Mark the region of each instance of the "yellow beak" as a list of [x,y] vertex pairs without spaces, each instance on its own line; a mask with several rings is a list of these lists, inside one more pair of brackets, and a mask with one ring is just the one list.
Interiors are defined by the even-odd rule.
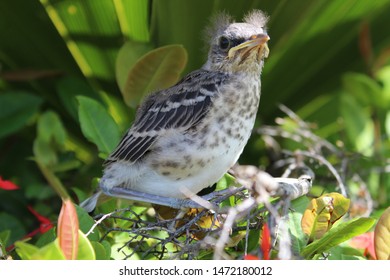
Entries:
[[247,41],[230,49],[228,53],[228,57],[230,58],[234,56],[237,51],[246,48],[251,48],[249,49],[257,48],[259,49],[259,53],[263,53],[263,57],[268,57],[269,51],[267,43],[270,39],[270,37],[266,34],[261,34],[257,35],[253,35],[250,40]]

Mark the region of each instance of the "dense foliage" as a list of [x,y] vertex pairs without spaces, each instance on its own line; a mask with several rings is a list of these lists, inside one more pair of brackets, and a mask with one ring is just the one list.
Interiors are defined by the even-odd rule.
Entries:
[[[321,203],[322,194],[340,192],[349,197],[347,212],[332,218],[333,212],[322,212],[330,222],[320,237],[301,230],[301,219],[309,205],[309,199],[305,197],[293,201],[289,224],[294,258],[375,258],[373,251],[373,227],[390,203],[390,38],[385,27],[389,24],[390,3],[386,0],[372,1],[250,1],[170,0],[166,1],[84,0],[16,0],[0,1],[0,257],[25,258],[62,258],[61,245],[53,242],[61,233],[55,230],[62,204],[70,198],[77,204],[93,192],[101,175],[101,164],[117,143],[134,118],[135,108],[144,95],[157,88],[168,86],[184,74],[201,66],[206,61],[202,31],[214,12],[224,10],[238,19],[253,7],[269,13],[270,54],[262,76],[262,97],[255,131],[240,160],[240,164],[253,164],[275,176],[281,176],[294,159],[310,168],[316,174],[311,194]],[[143,226],[165,226],[154,222],[154,217],[146,207],[125,208],[129,205],[125,201],[112,200],[97,209],[95,219],[103,218],[98,214],[112,213],[116,208],[125,209],[85,238],[95,221],[80,208],[76,209],[81,232],[77,235],[72,218],[68,220],[75,235],[81,236],[78,246],[84,246],[82,258],[148,258],[157,257],[131,253],[135,242],[144,242],[150,249],[156,240],[166,237],[167,232],[159,233],[148,241],[146,236],[137,235],[135,239],[128,237],[135,232],[119,232],[134,225],[137,217],[144,221]],[[242,233],[249,222],[238,222],[234,242],[225,247],[230,257],[242,258],[246,252],[265,257],[259,246],[268,237],[261,228],[251,230],[248,236]],[[210,258],[210,251],[202,247],[196,254],[186,252],[180,257]],[[261,205],[256,212],[262,220],[258,225],[263,226],[271,216]],[[148,74],[143,78],[138,76],[135,84],[128,81],[136,76],[135,66]],[[390,214],[381,217],[381,228],[390,228]],[[348,245],[344,241],[365,232],[369,232]],[[28,243],[15,243],[19,251],[14,250],[14,243],[26,237],[33,238]],[[175,251],[179,243],[166,245],[168,253]],[[226,177],[218,184],[226,186],[232,178]],[[297,114],[286,109],[280,110],[278,104],[284,104]],[[389,255],[389,249],[382,245],[384,255]],[[348,204],[336,199],[335,206]],[[38,251],[46,246],[53,246],[48,251]],[[191,236],[191,243],[202,238]],[[277,258],[276,248],[270,257]],[[169,254],[156,256],[169,258]]]

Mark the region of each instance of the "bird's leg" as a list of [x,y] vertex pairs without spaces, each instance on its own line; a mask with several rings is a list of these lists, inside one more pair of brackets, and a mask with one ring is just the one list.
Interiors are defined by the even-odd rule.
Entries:
[[239,192],[247,188],[243,187],[239,187],[241,188],[229,188],[217,191],[212,192],[203,196],[201,196],[201,198],[207,201],[218,198],[226,196],[228,197],[234,195]]
[[142,192],[134,190],[116,186],[109,189],[102,188],[102,190],[106,195],[116,197],[142,202],[156,204],[166,206],[177,209],[188,208],[205,208],[191,199],[185,199],[166,197],[161,196]]
[[[116,197],[142,202],[156,204],[166,206],[177,209],[188,208],[205,208],[205,206],[201,204],[190,198],[186,199],[174,198],[161,196],[142,192],[138,191],[117,186],[109,189],[102,188],[102,190],[106,195]],[[204,200],[210,203],[212,208],[218,208],[210,200],[221,197],[226,196],[230,196],[242,190],[242,188],[235,188],[233,189],[227,189],[219,191],[213,192],[209,194],[199,197],[199,199]]]

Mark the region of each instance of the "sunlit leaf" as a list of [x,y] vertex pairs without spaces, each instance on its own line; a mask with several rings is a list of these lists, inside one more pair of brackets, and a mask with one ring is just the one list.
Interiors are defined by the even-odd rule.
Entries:
[[118,127],[113,119],[107,112],[107,111],[100,103],[93,99],[82,96],[77,97],[79,104],[79,117],[82,131],[86,138],[90,141],[96,144],[100,152],[106,155],[113,151],[113,150],[119,142],[120,136]]
[[68,199],[69,200],[63,200],[61,211],[58,219],[57,234],[60,247],[63,252],[67,260],[73,260],[77,259],[78,254],[79,236],[79,224],[77,215],[75,207],[72,202]]
[[315,199],[312,199],[309,205],[303,215],[301,223],[303,232],[309,235],[309,241],[320,238],[330,229],[334,222],[341,218],[348,210],[350,204],[350,200],[338,193],[329,193]]
[[390,207],[389,206],[383,213],[378,221],[378,222],[375,228],[374,235],[374,241],[375,251],[377,258],[377,259],[384,260],[390,260]]
[[187,62],[187,51],[180,45],[170,45],[168,46],[164,46],[149,52],[138,60],[134,67],[130,70],[123,93],[125,102],[127,105],[134,108],[139,105],[143,98],[154,91],[166,88],[174,84],[178,79]]
[[369,230],[375,223],[375,219],[371,218],[358,218],[345,222],[341,223],[336,227],[331,228],[328,232],[326,232],[322,238],[314,241],[310,244],[305,247],[301,252],[302,256],[307,259],[312,258],[315,254],[319,254],[325,252],[331,248],[355,236],[357,236]]
[[66,258],[63,252],[60,247],[58,239],[56,239],[56,240],[50,243],[39,249],[36,253],[32,255],[32,259],[35,260],[65,260]]
[[85,235],[82,231],[79,230],[78,233],[79,241],[78,245],[78,249],[77,260],[95,260],[96,258],[95,252],[93,247],[90,241]]
[[15,248],[16,252],[22,260],[31,260],[33,256],[39,249],[39,248],[33,245],[23,241],[18,241],[16,242],[15,243]]
[[[375,72],[376,78],[381,84],[382,86],[383,97],[385,100],[384,104],[389,104],[390,102],[390,65],[389,65],[382,67],[376,74]],[[389,51],[388,56],[390,52],[390,51]]]
[[390,138],[390,112],[387,112],[385,122],[385,127],[388,138]]

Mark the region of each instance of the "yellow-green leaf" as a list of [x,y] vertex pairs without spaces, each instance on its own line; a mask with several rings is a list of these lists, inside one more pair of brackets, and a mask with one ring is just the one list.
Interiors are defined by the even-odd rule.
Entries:
[[41,248],[27,243],[23,241],[19,241],[15,243],[16,252],[22,260],[65,260],[65,257],[59,246],[58,239],[57,239]]
[[138,106],[143,98],[154,91],[166,88],[176,83],[187,62],[187,53],[184,47],[180,45],[169,45],[167,46],[161,47],[149,52],[139,59],[129,73],[123,92],[123,96],[126,104],[129,106],[134,108]]
[[315,254],[319,254],[325,252],[343,242],[368,231],[372,227],[376,220],[372,218],[357,218],[346,222],[340,223],[339,225],[332,228],[327,232],[324,235],[321,239],[318,239],[313,242],[305,247],[301,252],[302,256],[307,259],[312,258]]
[[76,210],[74,204],[69,200],[71,199],[62,200],[63,202],[61,210],[58,221],[57,233],[60,247],[65,255],[66,259],[73,260],[77,259],[78,250],[79,242],[79,224]]
[[350,200],[338,193],[330,193],[322,196],[316,199],[312,199],[309,205],[305,211],[302,218],[301,224],[303,232],[309,235],[309,241],[321,238],[331,227],[335,222],[339,219],[349,210]]
[[39,250],[39,248],[31,244],[27,243],[24,241],[19,241],[15,242],[15,248],[16,252],[22,260],[32,260],[32,256]]
[[86,236],[81,230],[78,230],[79,243],[78,244],[78,251],[77,260],[94,260],[96,259],[96,255],[93,247],[90,241]]
[[32,257],[33,260],[65,260],[66,258],[59,245],[58,239],[56,239],[56,240],[39,249]]
[[378,260],[390,260],[390,207],[388,207],[381,216],[375,228],[374,235],[374,240],[375,252]]

